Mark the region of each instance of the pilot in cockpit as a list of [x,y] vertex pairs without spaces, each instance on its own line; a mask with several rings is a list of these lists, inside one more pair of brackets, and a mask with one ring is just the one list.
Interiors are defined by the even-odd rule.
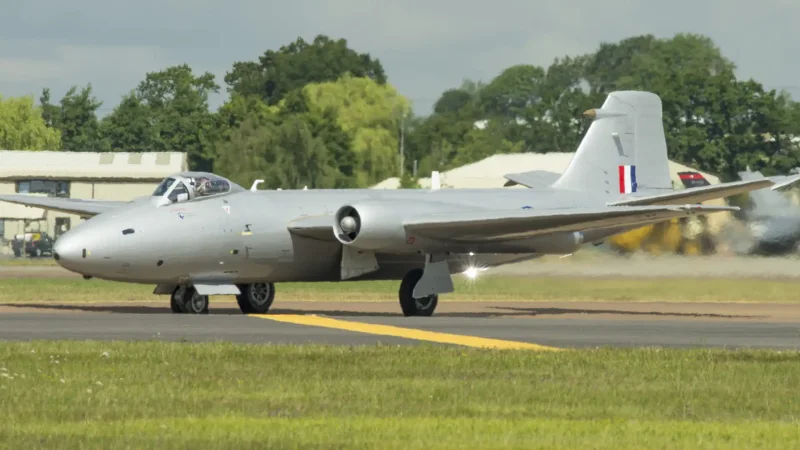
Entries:
[[228,193],[232,190],[243,190],[238,186],[234,185],[225,179],[211,175],[203,174],[180,174],[175,176],[169,177],[162,181],[152,195],[159,197],[166,195],[166,200],[171,204],[184,202],[192,199]]

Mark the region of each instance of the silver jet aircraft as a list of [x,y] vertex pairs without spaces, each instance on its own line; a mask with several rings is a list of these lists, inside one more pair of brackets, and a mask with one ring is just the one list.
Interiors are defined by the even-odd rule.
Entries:
[[570,254],[587,244],[598,244],[611,235],[678,217],[738,209],[729,207],[703,206],[700,202],[771,186],[771,180],[750,180],[678,191],[673,190],[669,173],[660,97],[648,92],[625,91],[610,93],[602,107],[584,113],[593,121],[566,171],[547,186],[534,189],[510,189],[292,190],[270,191],[246,189],[211,173],[183,172],[163,180],[150,197],[126,203],[3,195],[0,200],[91,217],[60,237],[56,243],[54,257],[63,268],[94,278],[156,285],[155,294],[170,295],[172,310],[177,313],[207,313],[210,295],[235,295],[242,313],[267,313],[275,295],[274,283],[304,281],[400,280],[399,303],[404,316],[430,316],[438,304],[438,295],[454,291],[451,275],[552,254]]

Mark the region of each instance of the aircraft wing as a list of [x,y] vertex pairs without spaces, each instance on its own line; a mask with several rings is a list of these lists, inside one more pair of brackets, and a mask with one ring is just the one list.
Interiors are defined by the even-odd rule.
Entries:
[[771,180],[764,178],[762,179],[748,180],[698,187],[687,189],[671,191],[661,194],[646,196],[627,196],[620,200],[608,203],[608,206],[628,206],[651,205],[666,205],[680,203],[700,203],[704,201],[727,197],[768,187],[775,183]]
[[49,210],[78,215],[82,217],[91,217],[109,211],[129,202],[123,201],[106,201],[66,198],[59,198],[31,195],[0,195],[0,201],[5,202]]
[[484,211],[418,217],[407,219],[403,225],[408,232],[421,237],[454,242],[469,243],[477,243],[524,238],[551,233],[643,225],[691,215],[725,211],[737,211],[739,207],[708,206],[702,205],[651,206],[560,209],[552,210]]
[[549,186],[559,179],[560,174],[553,172],[540,170],[517,173],[505,174],[504,177],[508,180],[503,186],[512,186],[518,184],[530,188],[541,188]]

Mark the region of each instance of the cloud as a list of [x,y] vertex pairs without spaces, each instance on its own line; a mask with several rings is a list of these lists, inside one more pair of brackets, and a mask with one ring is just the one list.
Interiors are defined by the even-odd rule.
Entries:
[[[506,67],[521,63],[547,66],[557,57],[593,52],[602,41],[613,41],[648,32],[664,38],[683,31],[708,35],[739,68],[739,77],[754,78],[770,87],[799,85],[800,55],[800,3],[792,0],[726,0],[651,2],[576,0],[562,2],[513,0],[397,0],[393,2],[368,0],[231,0],[224,2],[205,0],[142,0],[135,2],[116,0],[27,0],[3,5],[4,25],[0,30],[0,92],[4,95],[38,94],[43,87],[50,87],[55,97],[72,86],[91,82],[106,108],[112,107],[150,71],[185,62],[197,72],[211,71],[219,82],[235,61],[254,60],[267,49],[277,49],[301,36],[310,41],[317,33],[347,39],[351,47],[380,59],[395,87],[413,100],[417,113],[427,113],[442,91],[459,85],[464,78],[490,80]],[[224,100],[225,93],[213,98],[215,106]]]

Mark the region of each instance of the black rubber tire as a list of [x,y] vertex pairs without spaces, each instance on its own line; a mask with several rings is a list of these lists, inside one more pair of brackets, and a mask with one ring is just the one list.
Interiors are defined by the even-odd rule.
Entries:
[[414,288],[423,275],[423,269],[413,269],[402,279],[399,291],[399,299],[402,312],[405,317],[416,316],[421,316],[428,317],[432,316],[438,304],[438,295],[434,294],[421,299],[414,299],[413,293]]
[[170,299],[170,308],[172,312],[178,314],[183,313],[182,307],[181,306],[176,300],[175,296],[171,294]]
[[[238,286],[241,292],[236,298],[241,311],[245,314],[267,314],[274,300],[275,294],[275,288],[273,283],[253,283],[255,284],[241,285]],[[259,296],[258,285],[260,285],[267,289],[266,298],[264,299],[254,298],[254,296]]]
[[[199,314],[207,314],[209,311],[209,300],[208,296],[202,296],[198,294],[194,287],[189,286],[185,288],[179,298],[175,298],[175,294],[174,292],[171,301],[171,309],[176,313]],[[176,293],[180,288],[176,288]],[[177,307],[179,311],[174,310]],[[172,304],[174,300],[175,305]]]
[[207,314],[209,311],[209,297],[205,295],[200,295],[193,287],[186,290],[187,294],[184,298],[183,309],[186,313],[193,314]]
[[175,288],[170,296],[170,308],[172,312],[176,314],[180,314],[184,313],[183,306],[183,298],[179,298],[183,293],[187,287],[179,285]]

